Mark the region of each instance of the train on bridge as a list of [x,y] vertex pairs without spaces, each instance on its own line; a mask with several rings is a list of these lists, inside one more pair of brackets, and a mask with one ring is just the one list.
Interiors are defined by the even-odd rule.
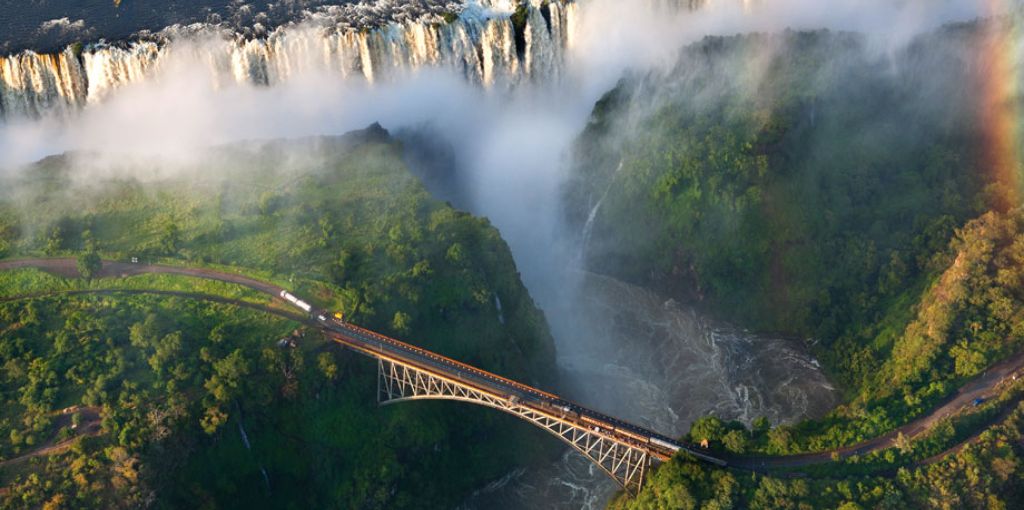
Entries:
[[614,437],[620,442],[656,453],[659,458],[666,460],[678,451],[682,450],[709,463],[724,467],[725,461],[703,452],[697,447],[679,443],[669,438],[589,409],[555,395],[454,360],[438,354],[360,327],[345,321],[341,312],[332,315],[325,311],[319,310],[285,290],[281,290],[279,296],[304,312],[326,329],[345,338],[346,344],[365,354],[398,357],[421,365],[491,393],[500,395],[512,404],[529,406],[599,434]]

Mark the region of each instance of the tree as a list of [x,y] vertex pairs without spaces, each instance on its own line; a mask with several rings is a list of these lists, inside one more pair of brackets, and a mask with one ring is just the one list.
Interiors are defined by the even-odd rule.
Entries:
[[731,430],[722,437],[722,442],[726,449],[735,453],[742,453],[745,451],[747,443],[747,438],[745,433],[740,430]]
[[770,444],[774,447],[775,451],[782,453],[788,452],[791,440],[791,433],[787,427],[779,426],[781,427],[776,427],[768,431],[768,436]]
[[159,246],[163,253],[168,254],[174,254],[178,252],[180,241],[180,229],[173,221],[169,221],[165,226],[163,231],[159,240]]
[[213,363],[214,374],[205,382],[204,386],[217,401],[224,402],[230,400],[241,385],[245,377],[249,372],[249,367],[241,349],[237,349],[226,357]]
[[450,262],[456,265],[460,265],[466,260],[465,251],[461,243],[455,242],[448,249],[446,253],[446,259]]
[[203,418],[201,419],[200,424],[204,432],[211,435],[215,433],[221,425],[222,425],[227,421],[228,415],[218,406],[212,406],[206,410]]
[[83,250],[88,251],[94,251],[98,248],[95,240],[90,229],[86,229],[81,234]]
[[962,340],[955,345],[950,349],[949,354],[954,360],[955,374],[962,377],[967,377],[975,375],[979,373],[983,370],[987,363],[985,356],[980,352],[971,348],[970,344],[966,341]]
[[336,379],[338,372],[338,368],[336,363],[332,354],[328,352],[323,352],[318,355],[317,360],[318,367],[327,379],[332,380]]
[[321,234],[317,242],[318,246],[322,248],[327,247],[334,235],[334,229],[331,220],[327,217],[321,217],[318,222]]
[[98,253],[93,248],[81,254],[77,258],[77,268],[81,276],[87,279],[91,279],[99,272],[102,267],[102,261]]
[[392,326],[393,330],[399,333],[408,333],[412,319],[411,316],[401,311],[395,312],[392,322]]
[[894,441],[894,445],[903,453],[908,453],[911,451],[912,447],[910,439],[900,431],[897,435]]
[[42,506],[43,510],[59,510],[66,507],[66,498],[64,494],[59,493],[54,495]]
[[182,335],[180,331],[176,331],[163,337],[160,341],[156,343],[155,352],[149,357],[148,362],[150,366],[158,376],[162,376],[167,369],[168,365],[179,355],[182,349]]
[[258,203],[258,210],[260,215],[264,216],[268,216],[274,213],[279,206],[280,199],[273,191],[266,191],[259,196]]
[[703,416],[694,421],[691,427],[690,436],[693,441],[698,442],[706,439],[710,442],[716,441],[721,439],[725,433],[725,426],[721,419],[714,416]]
[[59,226],[55,226],[50,229],[48,234],[44,251],[48,255],[52,255],[57,253],[64,247],[64,230]]
[[753,432],[756,434],[762,434],[767,432],[771,427],[770,421],[764,416],[760,416],[752,421]]
[[342,282],[351,277],[353,266],[353,257],[350,251],[344,249],[339,252],[339,254],[331,269],[333,274],[334,280],[338,282]]
[[143,321],[133,324],[129,329],[129,339],[132,346],[139,348],[149,348],[156,344],[165,328],[163,319],[158,315],[150,312]]

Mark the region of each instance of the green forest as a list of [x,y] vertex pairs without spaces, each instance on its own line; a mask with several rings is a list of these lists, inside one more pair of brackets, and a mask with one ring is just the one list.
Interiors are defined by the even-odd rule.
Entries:
[[[244,143],[210,149],[178,164],[158,164],[121,155],[75,154],[51,157],[8,177],[0,188],[0,252],[5,257],[77,257],[84,279],[67,279],[28,268],[3,272],[0,312],[0,430],[0,508],[239,508],[452,508],[464,495],[516,467],[548,459],[555,440],[501,413],[450,402],[417,402],[377,408],[375,362],[330,342],[297,322],[241,305],[269,305],[265,296],[228,284],[166,274],[113,278],[96,273],[99,260],[213,267],[275,282],[327,309],[343,311],[352,322],[526,382],[549,385],[554,348],[545,321],[521,283],[509,250],[490,223],[433,200],[402,163],[402,146],[377,125],[342,137]],[[130,292],[141,288],[192,292],[239,301],[219,302]],[[70,292],[90,289],[110,291],[96,294]]]
[[[775,427],[760,419],[749,425],[707,417],[694,423],[687,440],[709,439],[712,449],[733,454],[818,452],[848,446],[889,432],[945,402],[960,386],[1021,349],[1024,336],[1024,215],[1004,198],[1017,195],[1018,182],[1000,182],[986,165],[985,119],[979,117],[975,56],[983,48],[981,23],[945,26],[892,53],[878,52],[864,36],[826,30],[707,38],[684,48],[669,71],[627,75],[596,104],[590,121],[576,143],[574,168],[565,192],[568,219],[585,234],[587,267],[690,302],[718,317],[755,330],[806,338],[847,401],[822,419]],[[661,467],[638,499],[616,502],[617,508],[1012,508],[1022,503],[1020,468],[1019,384],[1007,384],[999,397],[880,454],[843,460],[830,467],[766,476],[714,470],[681,458]],[[921,463],[993,423],[977,442],[944,462]]]

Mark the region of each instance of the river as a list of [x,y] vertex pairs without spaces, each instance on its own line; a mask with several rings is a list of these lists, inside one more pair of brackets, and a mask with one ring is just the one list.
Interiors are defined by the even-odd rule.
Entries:
[[[800,342],[751,333],[707,319],[692,308],[664,298],[645,289],[593,273],[573,272],[574,285],[561,287],[560,296],[536,295],[548,318],[556,341],[563,394],[585,405],[671,436],[682,436],[694,419],[707,414],[748,423],[763,415],[773,423],[787,423],[823,415],[839,401],[835,390]],[[535,470],[518,470],[475,493],[463,504],[463,509],[525,509],[530,508],[603,509],[618,487],[595,466],[574,451],[567,451],[558,461]]]

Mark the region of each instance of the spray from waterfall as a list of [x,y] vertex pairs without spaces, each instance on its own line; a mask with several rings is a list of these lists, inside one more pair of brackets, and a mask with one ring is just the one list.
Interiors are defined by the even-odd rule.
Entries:
[[[289,81],[294,76],[308,72],[332,75],[340,79],[358,76],[370,83],[394,79],[422,67],[443,67],[460,73],[471,83],[485,87],[506,89],[525,82],[550,82],[557,77],[565,47],[570,44],[576,13],[576,3],[534,2],[525,4],[526,15],[522,25],[516,27],[506,9],[473,7],[451,22],[410,21],[392,23],[373,30],[326,28],[310,23],[280,28],[265,38],[247,40],[227,38],[218,29],[188,31],[186,36],[170,34],[165,42],[137,41],[121,46],[101,44],[84,47],[74,45],[57,54],[39,54],[31,51],[0,58],[0,119],[33,118],[49,115],[63,116],[107,99],[114,91],[153,78],[171,62],[184,56],[206,68],[208,80],[218,88],[234,85],[272,86]],[[517,44],[517,34],[521,34],[522,43]]]

